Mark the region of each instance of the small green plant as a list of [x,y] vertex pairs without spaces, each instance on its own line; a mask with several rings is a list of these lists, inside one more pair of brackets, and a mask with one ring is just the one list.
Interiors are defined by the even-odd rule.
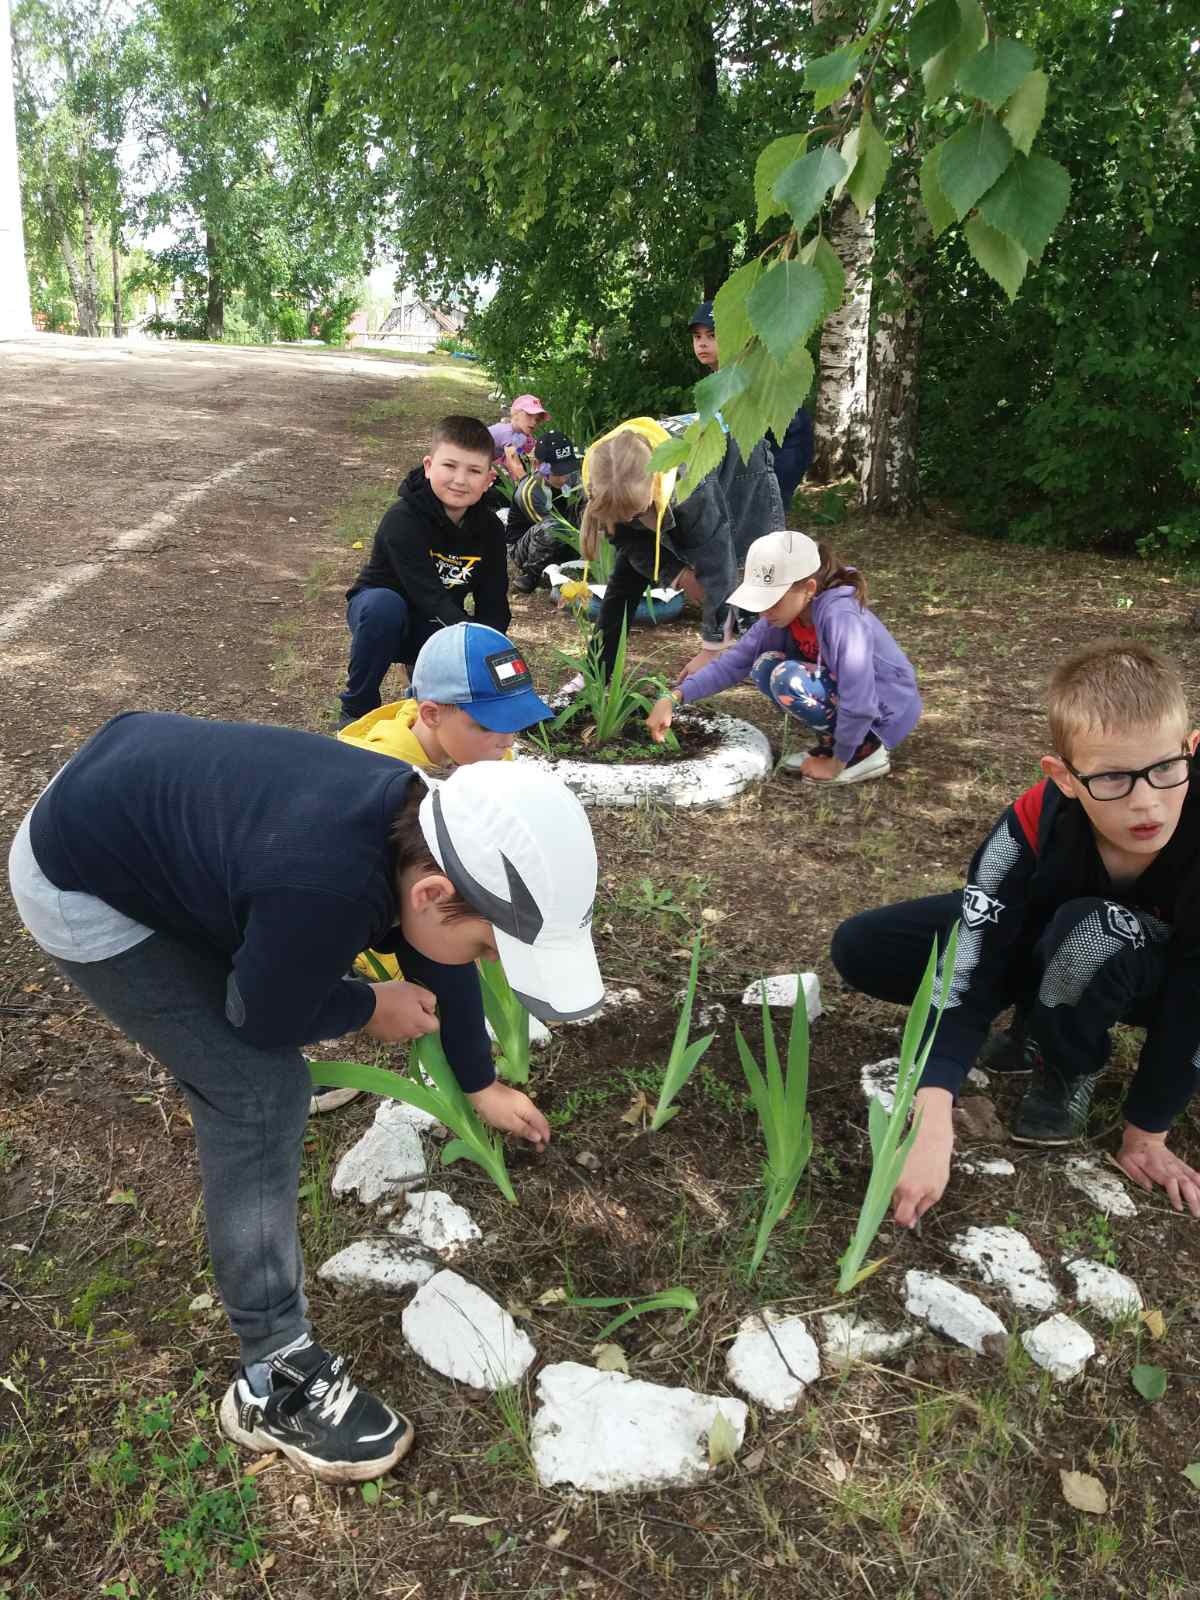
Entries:
[[[428,1034],[412,1043],[409,1075],[355,1062],[309,1062],[313,1084],[329,1087],[350,1087],[400,1100],[432,1115],[455,1135],[442,1149],[442,1163],[447,1166],[463,1157],[483,1168],[511,1204],[517,1201],[507,1170],[501,1141],[483,1125],[454,1076],[437,1034]],[[419,1081],[418,1072],[423,1073],[427,1081]]]
[[627,619],[622,624],[611,678],[605,675],[602,648],[602,636],[595,630],[585,644],[581,655],[559,651],[559,659],[582,675],[583,688],[555,719],[549,732],[556,733],[586,714],[592,730],[589,742],[603,744],[617,738],[636,715],[646,715],[665,688],[661,680],[634,673],[627,663]]
[[678,1112],[673,1102],[716,1036],[712,1032],[689,1044],[688,1039],[698,977],[702,934],[698,931],[694,937],[688,981],[660,1093],[650,1124],[650,1132],[657,1132]]
[[905,1136],[910,1108],[940,1021],[955,960],[958,938],[957,923],[947,942],[943,965],[946,978],[932,1027],[928,1026],[938,962],[938,946],[935,938],[925,971],[905,1024],[893,1107],[890,1114],[874,1096],[869,1106],[869,1131],[873,1162],[870,1178],[853,1237],[841,1258],[837,1291],[845,1295],[874,1270],[877,1263],[864,1266],[866,1255],[879,1230],[920,1125],[919,1116]]
[[499,1047],[499,1055],[496,1062],[497,1071],[501,1077],[512,1083],[523,1084],[528,1082],[530,1074],[530,1013],[513,991],[498,960],[482,960],[478,962],[484,1010]]
[[596,1336],[601,1342],[630,1321],[647,1313],[669,1309],[683,1310],[685,1325],[699,1310],[696,1295],[684,1286],[676,1286],[633,1302],[627,1297],[585,1297],[565,1296],[561,1303],[577,1308],[609,1309],[620,1306],[626,1308],[610,1321]]
[[747,1276],[756,1275],[773,1229],[787,1211],[813,1150],[812,1121],[807,1108],[809,1045],[807,1003],[803,985],[799,985],[789,1033],[785,1074],[780,1062],[763,981],[762,1023],[765,1072],[759,1067],[738,1026],[735,1030],[736,1046],[767,1149],[763,1178],[766,1197]]

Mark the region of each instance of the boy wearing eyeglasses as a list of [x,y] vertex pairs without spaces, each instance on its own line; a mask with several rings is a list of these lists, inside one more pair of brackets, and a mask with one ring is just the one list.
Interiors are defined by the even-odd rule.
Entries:
[[[1041,757],[1042,780],[1010,805],[977,851],[963,891],[895,904],[851,918],[835,932],[831,958],[848,985],[879,998],[908,1005],[916,992],[934,937],[943,946],[956,919],[962,926],[940,1027],[914,1101],[921,1124],[894,1195],[894,1220],[910,1227],[940,1198],[949,1180],[954,1099],[975,1060],[992,1071],[1032,1074],[1012,1123],[1012,1138],[1025,1145],[1062,1146],[1084,1137],[1093,1092],[1109,1058],[1111,1027],[1120,1021],[1145,1028],[1145,1041],[1125,1102],[1119,1165],[1143,1189],[1163,1188],[1175,1209],[1200,1217],[1200,1175],[1166,1147],[1167,1132],[1190,1100],[1200,1067],[1200,784],[1192,780],[1197,741],[1178,670],[1149,646],[1124,640],[1097,642],[1071,657],[1053,674],[1047,698],[1052,753]],[[1010,1005],[1015,1019],[1010,1033],[988,1037],[992,1021]]]

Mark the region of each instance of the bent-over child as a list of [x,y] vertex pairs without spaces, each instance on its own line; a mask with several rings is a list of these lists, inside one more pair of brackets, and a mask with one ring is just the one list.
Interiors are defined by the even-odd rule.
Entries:
[[756,539],[748,554],[745,581],[729,597],[729,604],[761,615],[731,649],[686,678],[653,706],[647,721],[653,739],[662,740],[676,706],[699,701],[749,678],[785,715],[817,739],[812,749],[784,757],[783,767],[809,781],[844,785],[884,776],[890,771],[890,752],[914,729],[922,709],[914,669],[884,624],[867,606],[864,576],[803,533],[784,531]]
[[[837,928],[832,959],[847,984],[881,999],[906,1004],[913,999],[935,935],[943,947],[955,920],[962,920],[954,970],[938,977],[946,1008],[914,1102],[922,1121],[894,1197],[895,1221],[909,1226],[940,1198],[949,1180],[954,1099],[976,1058],[991,1071],[1032,1074],[1010,1128],[1015,1142],[1038,1146],[1064,1146],[1085,1136],[1093,1093],[1110,1057],[1112,1025],[1125,1022],[1146,1030],[1137,1068],[1126,1092],[1118,1165],[1143,1189],[1163,1188],[1173,1207],[1200,1216],[1200,1174],[1167,1147],[1167,1134],[1195,1092],[1200,1054],[1200,796],[1192,760],[1197,745],[1179,672],[1153,649],[1136,641],[1096,642],[1065,661],[1051,677],[1048,699],[1050,752],[1041,758],[1042,779],[1007,808],[974,855],[964,890],[895,904],[854,917]],[[1013,1030],[988,1038],[991,1023],[1012,1005]]]

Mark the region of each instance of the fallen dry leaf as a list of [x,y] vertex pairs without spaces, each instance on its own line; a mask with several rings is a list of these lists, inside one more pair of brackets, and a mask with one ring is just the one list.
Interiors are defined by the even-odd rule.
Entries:
[[846,1482],[850,1474],[850,1469],[846,1462],[838,1456],[830,1454],[822,1454],[821,1458],[822,1464],[833,1481],[838,1484]]
[[567,1291],[563,1286],[546,1290],[538,1299],[536,1304],[540,1306],[548,1306],[563,1303],[567,1298]]
[[282,1459],[278,1453],[271,1452],[259,1456],[243,1469],[243,1476],[254,1477],[279,1464]]
[[1108,1495],[1101,1481],[1093,1475],[1060,1468],[1060,1478],[1063,1497],[1073,1508],[1092,1515],[1104,1515],[1109,1509]]
[[563,1545],[569,1536],[569,1529],[565,1526],[560,1526],[552,1531],[544,1540],[544,1544],[550,1549],[557,1550]]
[[1160,1309],[1144,1310],[1139,1318],[1153,1339],[1160,1340],[1165,1337],[1166,1330],[1164,1316]]
[[714,1467],[736,1458],[737,1442],[735,1430],[724,1412],[718,1411],[708,1431],[708,1454],[710,1466]]
[[761,1469],[765,1461],[766,1451],[765,1447],[761,1446],[743,1457],[741,1464],[743,1470],[749,1473],[756,1473]]
[[598,1371],[618,1371],[628,1374],[629,1370],[628,1361],[624,1349],[617,1343],[602,1343],[593,1347],[592,1353]]
[[647,1118],[653,1109],[644,1091],[639,1090],[632,1099],[628,1108],[621,1115],[621,1120],[632,1126],[636,1126]]
[[473,1528],[483,1526],[498,1520],[495,1516],[483,1516],[468,1514],[455,1514],[447,1518],[447,1523]]

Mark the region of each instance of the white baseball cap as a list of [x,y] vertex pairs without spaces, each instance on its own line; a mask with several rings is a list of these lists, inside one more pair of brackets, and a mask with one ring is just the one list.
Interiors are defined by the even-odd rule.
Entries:
[[595,1012],[605,992],[590,933],[597,878],[597,860],[590,825],[581,803],[559,778],[525,763],[482,762],[460,767],[442,781],[420,773],[429,790],[419,806],[419,821],[427,846],[463,900],[492,925],[499,957],[511,987],[530,1011],[541,1020],[571,1020]]
[[747,553],[743,583],[728,596],[727,605],[755,612],[764,611],[778,601],[792,584],[815,575],[821,567],[821,557],[816,541],[801,532],[780,531],[761,536],[751,544]]

